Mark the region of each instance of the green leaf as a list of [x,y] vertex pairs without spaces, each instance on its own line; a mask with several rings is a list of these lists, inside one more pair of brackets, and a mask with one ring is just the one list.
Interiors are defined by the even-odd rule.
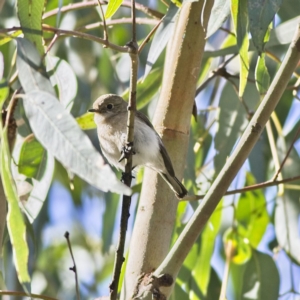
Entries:
[[224,234],[223,239],[225,247],[229,246],[233,248],[232,249],[233,254],[231,258],[231,260],[234,264],[241,265],[239,264],[244,264],[250,259],[252,254],[250,244],[244,238],[247,232],[246,231],[243,227],[239,226],[238,228],[228,228]]
[[208,30],[206,38],[208,38],[218,30],[222,25],[228,17],[230,14],[230,0],[215,0],[209,20],[208,27],[207,31]]
[[277,300],[279,296],[279,288],[280,284],[279,273],[275,263],[273,259],[269,255],[262,253],[258,251],[254,251],[251,260],[247,264],[245,271],[243,275],[243,280],[242,293],[240,299],[274,300]]
[[179,11],[177,6],[171,3],[170,4],[169,9],[162,22],[157,29],[152,41],[148,55],[147,60],[144,77],[144,79],[147,77],[159,56],[165,48],[173,32],[175,25],[175,21]]
[[55,161],[53,157],[48,153],[45,150],[42,159],[42,161],[38,170],[37,179],[32,179],[33,187],[26,201],[22,201],[23,208],[28,218],[31,223],[35,220],[39,213],[46,199],[51,184],[55,166]]
[[218,130],[215,136],[215,148],[217,152],[216,156],[214,157],[215,171],[217,173],[221,170],[227,158],[230,154],[235,143],[242,133],[247,124],[246,114],[245,110],[234,91],[230,83],[227,83],[224,88],[223,88],[219,106],[220,106],[219,123]]
[[270,83],[270,77],[265,62],[265,54],[263,53],[258,57],[257,66],[256,64],[255,74],[256,86],[261,96],[265,95],[268,90]]
[[34,91],[26,94],[24,101],[24,108],[31,127],[36,137],[44,147],[48,151],[67,168],[92,185],[104,191],[110,191],[120,193],[130,194],[131,190],[117,179],[114,173],[109,166],[105,164],[102,158],[93,146],[89,138],[82,132],[74,118],[68,113],[56,98],[47,92],[38,91]]
[[[146,106],[157,92],[158,91],[161,84],[162,78],[162,72],[161,68],[154,68],[149,74],[146,78],[147,79],[142,78],[138,80],[137,85],[137,96],[138,94],[137,108],[138,110]],[[129,100],[129,89],[127,89],[122,95],[123,99],[127,101]]]
[[23,143],[21,148],[18,166],[18,169],[19,173],[26,175],[28,177],[32,178],[36,178],[38,171],[40,163],[41,163],[44,152],[45,151],[41,144],[37,141],[33,135],[31,135],[26,138]]
[[211,260],[214,250],[215,242],[217,234],[218,235],[221,223],[222,213],[222,209],[223,201],[220,201],[217,207],[214,212],[210,218],[201,235],[201,239],[200,252],[197,261],[193,270],[193,276],[198,287],[204,296],[207,296],[208,289],[208,285],[210,280],[211,266]]
[[244,93],[247,82],[248,75],[249,71],[249,62],[248,51],[249,47],[248,28],[248,22],[247,1],[243,0],[232,0],[231,5],[231,9],[234,26],[236,34],[237,41],[237,45],[239,50],[240,68],[240,77],[239,92],[239,96],[242,97]]
[[17,4],[18,14],[23,33],[24,33],[24,37],[31,41],[35,46],[39,53],[42,55],[44,54],[43,40],[42,33],[42,16],[45,4],[45,0],[36,0],[32,1],[24,0],[18,0]]
[[[260,189],[243,193],[239,199],[237,206],[235,215],[238,222],[238,226],[242,226],[246,230],[244,236],[249,242],[252,247],[256,248],[259,244],[261,240],[264,235],[266,230],[269,223],[269,218],[268,213],[266,207],[266,201],[263,193]],[[246,186],[252,185],[256,183],[254,177],[250,173],[246,173]]]
[[1,107],[8,96],[9,94],[9,87],[6,80],[4,78],[0,80],[0,97]]
[[269,25],[282,4],[282,0],[268,0],[264,1],[258,0],[252,0],[248,2],[249,21],[249,25],[253,43],[257,50],[260,55],[264,50],[264,39]]
[[94,121],[94,114],[89,112],[88,112],[77,118],[76,119],[76,120],[78,124],[81,129],[86,130],[95,129],[96,127],[96,125]]
[[7,199],[8,204],[7,223],[8,230],[13,248],[13,252],[14,256],[17,273],[20,283],[25,284],[29,283],[30,279],[28,271],[28,259],[29,251],[28,246],[26,240],[26,228],[24,220],[19,207],[19,200],[16,188],[12,174],[10,165],[11,159],[10,152],[7,139],[7,128],[2,128],[1,124],[1,155],[0,159],[1,163],[1,176],[5,194]]
[[107,19],[113,16],[121,5],[122,4],[122,0],[109,0],[107,8],[105,14],[105,19]]

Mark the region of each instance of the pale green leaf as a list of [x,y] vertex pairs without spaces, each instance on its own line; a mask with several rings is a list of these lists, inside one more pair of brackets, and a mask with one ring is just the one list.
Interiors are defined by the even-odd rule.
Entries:
[[257,66],[256,64],[255,74],[256,86],[261,96],[265,95],[268,90],[270,83],[270,78],[268,70],[265,63],[265,55],[263,52],[259,58],[258,56]]
[[249,48],[248,27],[248,18],[247,5],[247,1],[241,0],[232,0],[231,5],[231,10],[237,41],[237,45],[239,50],[240,66],[240,77],[239,92],[239,96],[242,97],[244,93],[247,82],[248,75],[249,71],[249,61],[248,52]]
[[42,16],[45,4],[45,0],[36,0],[32,1],[24,0],[18,0],[17,4],[18,14],[23,33],[24,33],[24,37],[31,41],[35,46],[40,54],[43,55],[44,53],[43,41],[42,32]]
[[264,39],[269,25],[282,4],[282,0],[268,0],[264,1],[258,0],[252,0],[248,1],[249,23],[250,30],[252,37],[252,41],[258,52],[260,55],[264,50]]
[[11,159],[10,152],[7,139],[7,128],[1,129],[2,136],[1,143],[1,174],[2,182],[7,200],[8,204],[7,223],[8,230],[13,248],[13,251],[15,262],[17,272],[20,283],[25,284],[30,282],[30,279],[28,271],[28,259],[29,251],[28,246],[26,240],[26,228],[24,220],[20,210],[19,204],[19,200],[16,188],[13,177],[11,173],[11,165],[10,167]]

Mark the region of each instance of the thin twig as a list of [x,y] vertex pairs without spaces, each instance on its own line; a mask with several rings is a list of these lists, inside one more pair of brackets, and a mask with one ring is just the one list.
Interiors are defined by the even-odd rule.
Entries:
[[103,33],[104,37],[104,40],[108,41],[108,34],[107,29],[105,16],[103,10],[102,5],[100,1],[101,0],[98,0],[99,5],[103,21],[103,25],[104,35]]
[[[131,24],[132,20],[131,18],[119,18],[121,19],[116,19],[106,20],[106,25],[108,26],[112,25],[116,25]],[[156,26],[160,21],[156,20],[157,19],[141,18],[136,18],[136,24],[147,25],[152,25]],[[76,28],[76,30],[82,31],[86,31],[91,30],[97,28],[101,26],[104,26],[103,22],[97,22],[87,25],[81,26]]]
[[48,296],[35,294],[31,293],[30,294],[20,291],[16,291],[0,290],[0,295],[18,296],[21,297],[30,297],[34,299],[52,300],[58,300],[57,298],[53,298]]
[[[236,194],[243,193],[249,191],[255,190],[277,185],[282,184],[289,182],[300,180],[300,175],[298,176],[292,177],[280,180],[272,180],[256,184],[239,189],[232,190],[228,191],[223,196]],[[193,198],[189,199],[183,198],[185,199],[179,199],[179,201],[194,201],[203,199],[206,196],[204,195],[193,195]]]
[[[128,153],[125,157],[125,172],[123,175],[123,182],[128,186],[132,185],[131,184],[132,177],[131,173],[132,167],[132,162],[134,135],[134,122],[136,107],[136,89],[137,81],[138,59],[138,46],[136,40],[136,33],[135,10],[135,0],[132,0],[132,40],[127,45],[129,49],[129,53],[131,60],[130,92],[128,108],[127,130],[126,145]],[[124,250],[125,246],[126,234],[130,212],[131,197],[123,195],[123,199],[120,229],[119,242],[117,248],[115,256],[115,261],[112,281],[110,285],[110,300],[116,300],[117,298],[120,274],[121,274],[122,265],[124,261]]]
[[164,18],[162,18],[155,26],[150,32],[141,44],[138,49],[138,54],[140,54],[144,47],[146,43],[148,43],[150,39],[157,29],[162,22]]
[[78,278],[76,265],[72,250],[71,244],[69,238],[69,232],[67,231],[64,236],[66,238],[68,246],[73,263],[73,267],[70,267],[69,269],[74,272],[75,276],[76,292],[76,296],[77,300],[80,300],[79,286],[78,282]]
[[[98,1],[85,1],[83,2],[78,3],[74,3],[61,7],[62,8],[57,8],[45,13],[43,16],[43,20],[55,15],[60,11],[62,13],[72,11],[74,10],[85,9],[88,7],[93,7],[98,5]],[[137,3],[136,5],[136,9],[152,17],[158,19],[160,19],[165,15],[155,10],[141,4]],[[122,6],[127,7],[131,7],[131,2],[129,1],[123,1]],[[103,4],[106,5],[108,1],[103,1]]]
[[296,133],[288,150],[276,173],[273,178],[274,182],[276,180],[284,165],[289,155],[293,148],[294,144],[298,138],[300,134],[300,127],[299,127]]
[[44,31],[48,31],[53,32],[60,35],[61,36],[67,35],[68,36],[78,37],[89,40],[94,41],[103,45],[106,47],[116,50],[123,53],[127,53],[129,52],[129,48],[125,46],[119,46],[111,43],[107,40],[88,34],[77,31],[69,30],[65,30],[52,27],[47,25],[43,25],[42,27]]

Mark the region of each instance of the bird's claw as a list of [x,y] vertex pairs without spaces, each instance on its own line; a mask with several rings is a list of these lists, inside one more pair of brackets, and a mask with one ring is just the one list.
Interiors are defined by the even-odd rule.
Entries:
[[132,155],[136,154],[133,147],[133,143],[131,142],[132,143],[127,143],[126,145],[122,147],[121,156],[119,160],[119,162],[120,162],[126,158],[127,160],[131,154]]

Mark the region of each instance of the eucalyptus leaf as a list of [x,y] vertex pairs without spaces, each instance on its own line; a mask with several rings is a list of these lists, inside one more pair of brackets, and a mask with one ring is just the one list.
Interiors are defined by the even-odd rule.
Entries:
[[230,14],[230,0],[215,0],[209,20],[208,26],[208,30],[206,38],[208,38],[218,30],[222,25],[228,17]]
[[158,58],[159,56],[165,48],[173,32],[175,26],[175,22],[178,12],[179,11],[177,6],[171,3],[170,4],[169,9],[162,22],[157,29],[152,42],[150,48],[147,59],[147,63],[145,69],[144,80],[150,72],[154,64]]
[[42,16],[45,4],[45,0],[36,0],[32,1],[24,0],[17,0],[18,15],[23,33],[24,33],[24,37],[31,41],[36,47],[38,51],[41,55],[44,54],[43,40],[42,33]]
[[74,99],[77,93],[77,80],[74,72],[69,63],[64,60],[57,57],[52,57],[48,55],[47,58],[47,71],[50,76],[50,80],[52,84],[52,86],[57,87],[58,95],[59,100],[68,111],[71,111],[74,103]]
[[248,1],[249,25],[253,43],[257,50],[260,55],[264,50],[264,39],[269,25],[278,11],[282,3],[282,0],[268,0],[264,1],[255,0]]
[[243,275],[243,284],[241,292],[239,299],[248,300],[246,299],[269,300],[277,300],[279,296],[279,288],[280,284],[279,273],[275,263],[273,259],[269,255],[262,253],[258,251],[254,251],[251,260],[247,264],[245,271]]
[[19,200],[16,188],[12,174],[10,165],[11,159],[9,147],[7,139],[7,128],[3,129],[1,124],[1,153],[0,157],[1,175],[2,182],[7,200],[8,204],[7,223],[8,230],[13,250],[15,261],[15,263],[19,281],[26,286],[30,281],[30,277],[28,271],[28,261],[29,251],[26,239],[26,228],[24,220],[20,210],[19,204]]
[[248,18],[247,5],[247,1],[232,0],[231,7],[232,17],[236,34],[237,41],[237,45],[239,50],[240,66],[240,72],[239,93],[239,97],[243,96],[247,82],[249,70],[249,61],[248,52],[249,48],[248,27]]

